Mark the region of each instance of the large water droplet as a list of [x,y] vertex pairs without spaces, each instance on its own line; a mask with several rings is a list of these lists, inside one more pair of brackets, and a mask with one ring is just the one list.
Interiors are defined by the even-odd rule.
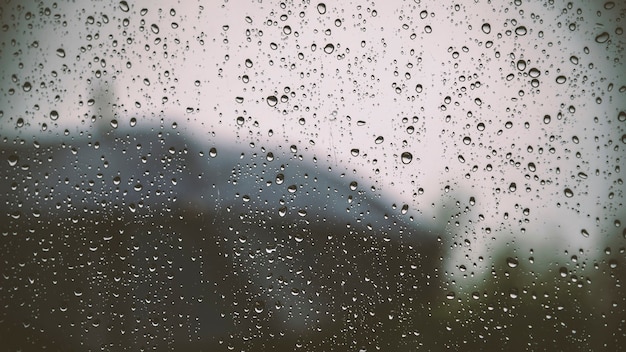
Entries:
[[10,155],[8,158],[8,162],[10,167],[16,166],[19,160],[18,156],[16,155]]
[[604,43],[608,41],[609,39],[609,34],[606,32],[604,32],[595,37],[595,41],[598,43]]
[[120,1],[119,5],[120,9],[124,12],[128,12],[129,10],[129,6],[127,2],[125,1]]
[[323,3],[319,3],[317,6],[318,13],[321,14],[325,14],[326,12],[326,5]]
[[570,188],[565,188],[564,193],[567,198],[569,198],[573,197],[574,193],[573,192]]
[[52,110],[50,113],[50,116],[51,120],[55,121],[59,118],[59,114],[56,110]]
[[527,34],[527,28],[524,26],[520,26],[515,29],[515,33],[520,36],[523,36]]
[[272,95],[273,96],[269,96],[266,98],[267,104],[271,107],[275,107],[277,105],[278,101],[277,97]]
[[412,154],[409,152],[403,152],[401,155],[401,160],[403,164],[408,164],[412,162],[413,158]]
[[506,260],[507,264],[510,268],[514,268],[518,266],[519,264],[518,260],[514,258],[510,257],[507,257]]
[[489,23],[484,23],[481,28],[482,30],[485,34],[489,34],[491,31],[491,27]]
[[63,50],[65,49],[60,48],[56,50],[56,53],[58,57],[64,58],[66,55],[65,51]]
[[330,44],[328,44],[324,47],[324,51],[326,54],[330,54],[333,53],[334,49],[335,49],[334,45],[329,43]]
[[158,26],[156,24],[152,24],[150,28],[151,28],[151,30],[154,34],[158,34],[160,30]]

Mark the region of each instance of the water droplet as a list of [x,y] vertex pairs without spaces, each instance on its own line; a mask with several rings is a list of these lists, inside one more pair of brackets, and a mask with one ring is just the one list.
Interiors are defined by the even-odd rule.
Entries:
[[520,26],[515,29],[515,33],[520,36],[523,36],[527,34],[527,28],[524,26]]
[[32,88],[31,84],[29,83],[31,82],[25,82],[22,87],[24,91],[25,92],[29,92]]
[[536,68],[531,68],[528,73],[531,78],[536,78],[540,76],[540,71]]
[[120,9],[124,12],[128,12],[129,10],[129,6],[127,2],[125,1],[120,1],[119,5]]
[[111,127],[115,129],[118,127],[118,121],[116,119],[112,119],[110,122]]
[[19,160],[18,156],[16,155],[10,155],[8,158],[8,163],[10,167],[16,166]]
[[380,136],[378,136],[377,138],[376,136],[375,142],[376,144],[380,144],[384,141],[384,137]]
[[561,75],[556,78],[556,83],[559,84],[564,84],[566,81],[567,80],[565,76]]
[[266,98],[267,104],[271,107],[275,107],[277,105],[278,101],[277,97],[272,95],[273,96],[269,96]]
[[150,28],[151,28],[151,30],[154,34],[158,34],[160,30],[159,31],[159,27],[155,24],[152,24]]
[[241,126],[242,125],[243,125],[245,120],[244,117],[240,116],[238,117],[237,117],[236,121],[237,125]]
[[516,65],[517,69],[521,71],[524,71],[526,67],[526,61],[524,60],[518,60],[518,61]]
[[507,256],[506,261],[507,265],[511,268],[514,268],[518,266],[519,264],[518,260],[516,258],[508,257]]
[[353,191],[355,191],[357,189],[358,185],[359,184],[355,181],[352,181],[349,186],[351,187],[349,188]]
[[133,118],[131,118],[129,123],[131,127],[132,127],[136,126],[137,122],[137,120],[134,116]]
[[334,49],[334,45],[329,43],[330,44],[327,44],[324,48],[324,52],[327,54],[329,54],[333,53]]
[[489,23],[484,23],[481,28],[482,30],[485,34],[489,34],[491,31],[491,27]]
[[217,149],[215,147],[211,147],[209,151],[209,155],[211,158],[215,158],[217,155]]
[[66,55],[65,51],[63,50],[65,49],[60,48],[56,50],[56,53],[58,57],[64,58]]
[[319,3],[317,6],[318,13],[321,14],[325,14],[326,12],[326,5],[323,3]]
[[359,149],[355,148],[351,149],[351,152],[352,156],[356,157],[357,156],[358,156],[360,152]]
[[263,312],[265,307],[265,303],[261,301],[256,301],[254,305],[254,309],[256,313],[261,313]]
[[52,110],[50,113],[50,116],[51,120],[55,121],[59,118],[59,114],[56,110]]
[[245,60],[245,65],[247,68],[251,68],[253,67],[253,63],[252,60],[248,59]]
[[528,162],[528,170],[532,172],[535,172],[536,171],[536,167],[534,163],[530,162],[529,164]]
[[281,184],[284,182],[284,174],[281,173],[277,174],[277,175],[275,180],[276,184],[280,185]]
[[465,145],[469,145],[471,142],[471,138],[467,136],[463,138],[463,142]]
[[598,43],[604,43],[608,41],[609,39],[609,34],[606,32],[604,32],[595,37],[595,41]]
[[412,162],[413,158],[412,154],[409,152],[403,152],[401,155],[401,160],[403,164],[408,164]]
[[573,197],[574,193],[573,192],[570,188],[565,188],[564,193],[567,198],[569,198]]
[[510,183],[509,187],[509,191],[511,192],[515,192],[516,190],[516,183]]
[[582,229],[581,231],[581,235],[586,238],[590,237],[589,236],[589,234],[587,230],[586,229]]

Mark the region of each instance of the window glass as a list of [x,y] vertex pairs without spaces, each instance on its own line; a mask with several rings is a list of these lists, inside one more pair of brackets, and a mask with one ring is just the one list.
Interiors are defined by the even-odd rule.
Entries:
[[626,121],[623,23],[626,11],[623,2],[493,1],[459,2],[414,0],[381,2],[225,1],[4,2],[0,9],[0,340],[7,350],[370,350],[511,349],[515,350],[620,349],[624,340],[626,296],[623,291],[626,244],[623,176]]

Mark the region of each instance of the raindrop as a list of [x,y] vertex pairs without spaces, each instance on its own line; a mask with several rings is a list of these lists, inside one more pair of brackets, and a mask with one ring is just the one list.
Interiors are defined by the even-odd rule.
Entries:
[[321,14],[325,14],[326,12],[326,5],[323,3],[319,3],[317,6],[318,13]]
[[573,64],[577,65],[579,62],[579,60],[577,56],[571,56],[570,58],[570,62]]
[[471,142],[471,138],[467,136],[463,138],[463,142],[465,145],[469,145]]
[[509,191],[511,192],[515,192],[516,190],[516,183],[511,183],[509,186]]
[[401,155],[401,160],[403,164],[408,164],[412,162],[413,158],[412,154],[409,152],[403,152]]
[[534,163],[530,162],[529,164],[528,162],[528,170],[532,172],[535,172],[536,171],[536,167]]
[[272,95],[273,96],[268,96],[266,99],[267,103],[270,107],[274,107],[276,106],[278,102],[278,98],[276,96]]
[[351,149],[351,152],[352,156],[356,157],[357,156],[358,156],[360,152],[359,149],[355,148]]
[[528,73],[531,78],[536,78],[540,76],[540,71],[536,68],[531,68]]
[[333,53],[334,49],[335,49],[334,45],[329,43],[330,44],[328,44],[324,47],[324,51],[326,54],[330,54]]
[[217,149],[215,147],[211,147],[213,148],[210,148],[209,152],[209,156],[213,158],[215,158],[217,155]]
[[544,124],[549,124],[551,120],[551,116],[549,115],[545,115],[543,119]]
[[24,83],[22,89],[23,87],[24,92],[29,92],[32,88],[31,84],[29,83],[31,82],[26,82]]
[[124,12],[128,12],[129,10],[129,6],[127,2],[125,1],[120,1],[119,5],[120,9]]
[[132,127],[136,126],[137,122],[137,120],[134,116],[133,118],[131,118],[129,123],[131,127]]
[[118,127],[118,121],[116,119],[112,119],[110,122],[111,127],[115,129]]
[[381,144],[384,140],[384,137],[380,136],[379,136],[375,139],[375,143],[377,144]]
[[587,230],[586,229],[582,229],[581,231],[581,235],[584,237],[588,238],[589,236],[589,234]]
[[357,189],[358,185],[359,184],[355,181],[352,181],[349,186],[351,187],[349,188],[353,191],[355,191]]
[[519,60],[516,65],[517,69],[521,71],[525,70],[526,66],[526,61],[524,60]]
[[245,61],[245,65],[247,68],[251,68],[253,67],[253,63],[250,59],[246,59]]
[[515,29],[515,33],[520,36],[523,36],[527,34],[527,28],[524,26],[520,26]]
[[565,76],[561,75],[556,78],[556,83],[560,84],[564,84],[566,81],[567,80]]
[[66,55],[65,51],[63,50],[65,49],[60,48],[56,50],[56,53],[58,57],[64,58]]
[[606,32],[604,32],[595,37],[595,41],[598,43],[604,43],[608,41],[609,39],[609,34]]
[[55,121],[59,118],[59,114],[56,110],[52,110],[50,113],[50,116],[51,120]]
[[159,32],[159,28],[156,24],[152,24],[150,28],[151,28],[151,30],[154,34],[158,34]]
[[518,260],[514,258],[510,257],[507,257],[506,260],[507,265],[511,268],[514,268],[518,266],[519,264]]
[[564,193],[567,198],[570,198],[574,196],[573,191],[569,188],[565,188]]
[[485,34],[489,34],[491,31],[491,27],[489,23],[484,23],[481,28],[482,30]]
[[18,156],[16,155],[10,155],[8,158],[8,162],[10,167],[16,166],[19,160]]

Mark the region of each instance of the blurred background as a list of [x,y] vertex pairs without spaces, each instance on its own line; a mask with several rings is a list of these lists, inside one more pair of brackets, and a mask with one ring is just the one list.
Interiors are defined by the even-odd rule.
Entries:
[[623,177],[626,114],[623,24],[626,8],[621,2],[512,1],[507,3],[410,1],[371,2],[231,1],[172,3],[165,1],[76,2],[6,1],[0,5],[0,210],[1,282],[0,338],[10,350],[181,350],[341,350],[414,349],[618,350],[624,340],[626,296],[623,291],[626,240]]

